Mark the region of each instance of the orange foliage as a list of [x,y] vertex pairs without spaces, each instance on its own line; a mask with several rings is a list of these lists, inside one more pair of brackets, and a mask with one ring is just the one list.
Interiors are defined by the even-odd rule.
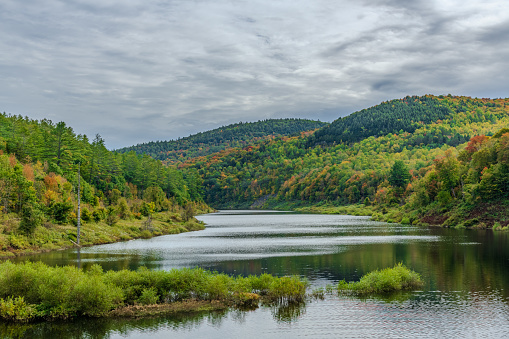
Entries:
[[58,183],[54,173],[50,173],[50,174],[44,177],[44,181],[47,189],[49,190],[58,191]]
[[483,135],[480,135],[472,137],[468,143],[467,147],[465,149],[467,152],[471,154],[474,153],[479,150],[484,142],[489,139],[487,136]]
[[58,194],[57,193],[53,191],[48,189],[44,194],[43,200],[44,204],[48,205],[53,202],[57,200],[58,196]]
[[12,168],[13,167],[16,165],[17,161],[14,154],[11,154],[9,157],[9,162]]
[[29,181],[34,182],[34,171],[31,165],[29,164],[25,164],[23,167],[23,174],[25,178]]

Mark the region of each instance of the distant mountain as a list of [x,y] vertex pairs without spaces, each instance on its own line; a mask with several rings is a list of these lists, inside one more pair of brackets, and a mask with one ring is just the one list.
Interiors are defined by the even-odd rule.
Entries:
[[251,145],[260,140],[264,140],[280,136],[286,136],[297,135],[303,132],[313,130],[328,125],[324,122],[302,119],[270,119],[251,123],[237,123],[200,133],[176,140],[168,141],[158,141],[145,143],[134,146],[118,149],[117,152],[124,153],[131,151],[141,154],[145,154],[149,155],[153,158],[172,163],[182,162],[192,158],[209,155],[226,149],[240,147],[246,147]]

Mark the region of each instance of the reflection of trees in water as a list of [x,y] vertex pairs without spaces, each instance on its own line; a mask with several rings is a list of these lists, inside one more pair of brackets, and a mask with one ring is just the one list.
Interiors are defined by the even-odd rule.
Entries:
[[190,330],[199,327],[205,320],[216,326],[220,326],[222,321],[228,313],[228,311],[219,311],[175,314],[165,317],[157,317],[137,319],[115,318],[90,319],[90,318],[73,321],[67,321],[41,322],[30,324],[15,324],[0,322],[0,338],[46,338],[95,339],[109,338],[113,331],[125,336],[138,332],[157,331],[164,327],[175,330],[180,329]]
[[[98,319],[88,318],[71,321],[40,322],[28,324],[16,324],[0,322],[0,338],[45,338],[96,339],[109,338],[113,331],[123,336],[136,335],[135,333],[157,331],[166,328],[173,330],[192,330],[198,328],[205,322],[214,327],[220,327],[228,315],[237,323],[245,323],[247,313],[256,309],[237,309],[214,311],[208,311],[192,313],[179,313],[164,317],[153,317],[136,319],[120,318],[104,318]],[[306,304],[302,303],[282,303],[263,306],[270,308],[272,315],[277,322],[293,322],[305,313]]]
[[305,302],[300,302],[298,303],[282,303],[270,305],[271,313],[275,320],[278,322],[290,323],[295,321],[303,315],[305,314],[305,310],[306,306]]

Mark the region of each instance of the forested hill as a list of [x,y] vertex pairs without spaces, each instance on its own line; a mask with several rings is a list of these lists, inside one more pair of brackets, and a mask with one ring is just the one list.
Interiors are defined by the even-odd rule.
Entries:
[[[137,155],[133,152],[122,154],[114,153],[106,149],[103,139],[98,135],[91,141],[87,136],[77,134],[63,122],[55,123],[49,120],[33,120],[26,117],[8,115],[4,113],[0,115],[0,230],[4,221],[12,223],[19,219],[19,232],[30,235],[39,225],[64,224],[76,222],[77,202],[78,170],[80,170],[82,221],[97,221],[106,220],[112,225],[119,217],[126,220],[153,212],[166,211],[176,211],[190,204],[194,205],[202,202],[201,189],[201,181],[196,172],[185,171],[164,165],[159,161],[146,156]],[[3,232],[18,232],[11,224]],[[6,246],[0,236],[0,251]]]
[[[321,129],[308,139],[307,146],[317,145],[358,142],[370,136],[379,137],[390,133],[397,134],[404,132],[412,133],[422,126],[448,119],[458,113],[469,114],[468,122],[479,122],[487,120],[495,122],[503,112],[500,108],[500,104],[488,99],[472,100],[466,97],[460,97],[453,99],[452,95],[447,97],[441,96],[437,97],[428,95],[426,96],[408,96],[402,99],[392,100],[354,113],[346,117],[337,119],[329,125]],[[482,113],[487,110],[487,115]],[[454,118],[451,122],[454,124]]]
[[[492,197],[499,199],[509,199],[509,164],[506,150],[509,136],[505,134],[509,125],[509,99],[483,99],[455,96],[423,96],[390,101],[344,118],[309,135],[286,137],[265,141],[247,149],[234,149],[190,161],[185,165],[197,169],[204,180],[204,200],[216,208],[266,207],[323,204],[340,205],[362,203],[383,205],[410,203],[423,213],[430,207],[445,210],[453,204],[470,204],[465,210],[482,201],[487,201]],[[363,139],[355,135],[366,132]],[[347,135],[350,139],[337,137]]]
[[158,141],[146,143],[124,148],[116,150],[121,153],[134,151],[138,154],[148,154],[153,158],[173,163],[184,161],[191,158],[212,154],[229,148],[244,147],[252,145],[257,141],[274,137],[295,135],[301,132],[313,130],[328,125],[324,122],[302,119],[270,119],[251,123],[241,123],[233,124],[193,135],[181,139],[169,141]]

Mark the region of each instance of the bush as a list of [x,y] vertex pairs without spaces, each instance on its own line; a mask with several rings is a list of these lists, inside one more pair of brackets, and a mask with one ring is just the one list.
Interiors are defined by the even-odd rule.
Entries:
[[408,217],[404,217],[402,218],[400,223],[403,224],[411,224],[410,219]]
[[33,233],[36,227],[40,225],[42,222],[43,215],[36,204],[31,202],[29,203],[25,203],[22,208],[20,213],[21,219],[20,223],[19,228],[21,232],[28,235]]
[[68,202],[57,202],[53,204],[50,207],[51,214],[56,222],[60,224],[64,224],[68,222],[68,219],[73,208],[72,204]]
[[357,282],[346,283],[344,280],[339,282],[337,287],[339,291],[347,291],[359,294],[374,294],[387,293],[402,290],[409,290],[421,287],[423,283],[419,274],[407,268],[401,263],[399,263],[392,268],[388,268],[371,272],[365,275]]
[[91,212],[85,207],[84,206],[82,210],[81,211],[80,219],[86,222],[87,222],[91,221],[93,216]]
[[113,226],[114,225],[118,222],[119,218],[116,210],[113,206],[109,206],[107,210],[106,222],[109,226]]
[[6,300],[0,298],[0,318],[3,318],[7,320],[22,322],[26,322],[31,320],[37,316],[35,305],[29,304],[26,303],[23,297],[18,297],[14,298],[9,296]]
[[117,207],[120,218],[126,220],[126,219],[130,219],[132,214],[126,199],[125,198],[121,198],[118,202],[118,206]]
[[142,305],[148,305],[155,304],[159,301],[159,297],[156,289],[152,287],[153,288],[149,288],[143,289],[143,290],[139,298],[138,299],[138,303]]
[[141,238],[146,239],[152,238],[152,233],[148,230],[143,230],[140,235]]
[[95,210],[94,210],[92,214],[92,216],[95,222],[97,223],[106,218],[106,210],[103,208],[99,208]]
[[203,300],[218,300],[230,305],[245,306],[255,306],[260,298],[258,291],[262,291],[268,300],[287,303],[303,300],[307,283],[296,277],[286,277],[278,278],[265,274],[261,276],[235,277],[208,271],[199,268],[191,269],[174,269],[170,271],[153,271],[143,268],[133,271],[128,270],[103,272],[99,265],[94,265],[86,272],[73,266],[51,267],[39,262],[15,264],[8,261],[0,264],[0,318],[13,321],[27,321],[34,318],[67,318],[81,315],[93,317],[105,316],[111,310],[126,304],[131,305],[139,304],[144,305],[190,299]]

